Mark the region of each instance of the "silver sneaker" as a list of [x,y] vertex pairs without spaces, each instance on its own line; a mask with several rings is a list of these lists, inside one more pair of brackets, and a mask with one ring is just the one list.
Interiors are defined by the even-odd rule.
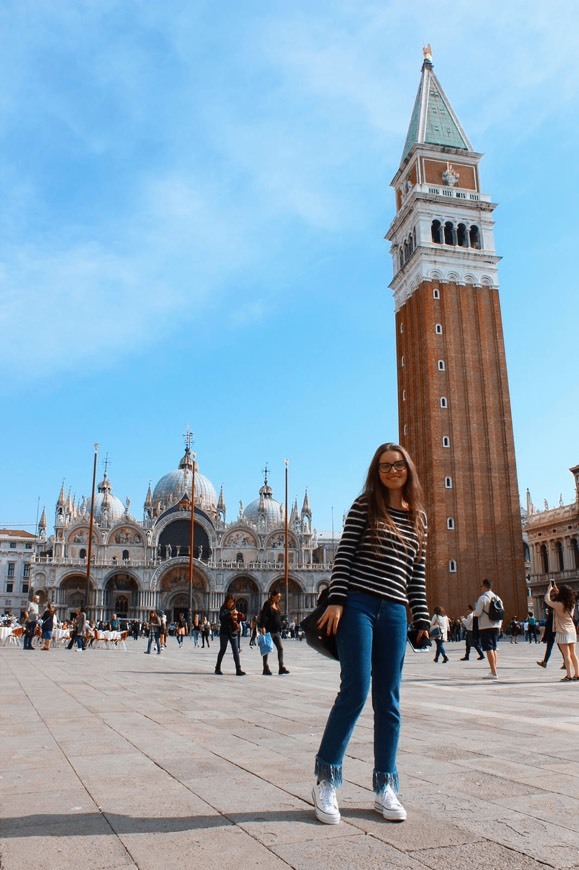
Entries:
[[323,823],[328,824],[336,824],[340,822],[341,817],[337,801],[336,790],[334,786],[322,781],[322,782],[315,784],[312,790],[312,798],[314,802],[315,810],[317,819]]
[[381,791],[375,795],[374,806],[376,811],[382,813],[385,820],[392,821],[404,821],[407,817],[406,811],[400,802],[397,796],[389,784]]

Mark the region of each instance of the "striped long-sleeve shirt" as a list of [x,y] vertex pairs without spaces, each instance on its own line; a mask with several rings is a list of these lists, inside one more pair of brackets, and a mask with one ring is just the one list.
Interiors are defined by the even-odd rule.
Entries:
[[414,627],[429,630],[430,618],[426,600],[425,566],[426,514],[421,514],[424,531],[423,543],[421,548],[409,512],[390,508],[390,515],[404,539],[405,544],[385,525],[379,531],[379,542],[377,548],[371,537],[368,527],[367,500],[363,494],[353,504],[348,514],[333,568],[328,604],[345,604],[349,590],[367,592],[410,605]]

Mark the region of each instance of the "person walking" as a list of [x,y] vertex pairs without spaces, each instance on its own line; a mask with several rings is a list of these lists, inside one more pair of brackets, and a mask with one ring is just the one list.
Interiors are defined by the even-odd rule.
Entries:
[[84,639],[85,627],[87,620],[85,611],[84,613],[81,607],[77,613],[74,623],[75,631],[75,642],[76,640],[75,652],[82,652],[84,649]]
[[149,614],[148,625],[148,644],[145,654],[151,654],[151,648],[154,641],[156,645],[157,656],[161,654],[161,639],[162,623],[161,618],[156,610],[151,610]]
[[23,650],[34,650],[33,641],[36,634],[37,623],[39,616],[39,602],[40,600],[38,595],[34,595],[28,604],[28,617],[24,637]]
[[215,670],[215,675],[222,675],[221,666],[227,648],[228,642],[230,644],[236,668],[236,676],[242,676],[246,675],[241,666],[239,651],[239,623],[238,619],[239,615],[236,606],[234,597],[228,593],[220,610],[219,616],[220,624],[220,632],[219,636],[220,644],[220,648],[217,659]]
[[533,613],[529,610],[527,619],[528,633],[528,642],[532,643],[534,639],[535,644],[539,643],[538,633],[539,629],[538,623]]
[[468,603],[467,607],[468,611],[467,616],[462,618],[461,622],[465,631],[465,654],[460,661],[469,661],[471,648],[477,652],[478,656],[478,660],[483,660],[484,656],[478,638],[478,630],[475,636],[475,624],[474,609],[472,605]]
[[192,637],[195,647],[199,647],[200,623],[199,618],[199,614],[196,613],[193,618],[192,633]]
[[[289,670],[285,669],[283,647],[281,639],[282,625],[281,613],[279,605],[281,600],[282,595],[280,591],[272,591],[269,596],[262,609],[259,618],[259,624],[262,635],[268,632],[271,634],[272,640],[277,650],[278,660],[278,675],[284,675],[289,674]],[[263,656],[263,675],[273,675],[268,665],[268,654]]]
[[210,646],[210,641],[211,627],[207,617],[203,617],[200,628],[200,631],[203,649],[206,645],[208,649]]
[[400,728],[400,687],[407,635],[407,602],[411,608],[418,643],[429,634],[430,618],[426,602],[425,577],[425,559],[427,524],[421,488],[415,466],[406,450],[401,445],[386,443],[379,446],[371,460],[362,494],[357,498],[348,513],[332,573],[327,607],[317,626],[336,638],[341,670],[340,690],[329,716],[315,762],[315,782],[312,793],[317,820],[327,824],[337,824],[341,819],[335,789],[341,785],[343,760],[352,732],[364,706],[371,684],[374,715],[374,769],[373,773],[374,807],[388,821],[405,821],[407,813],[397,797],[398,779],[396,760]]
[[437,664],[442,655],[442,663],[447,663],[448,659],[443,643],[448,642],[449,620],[444,609],[438,606],[434,608],[434,614],[431,620],[430,629],[430,637],[435,640],[436,648],[436,653],[433,661]]
[[[546,668],[550,658],[556,637],[553,625],[553,609],[549,606],[542,638],[542,642],[546,644],[545,652],[542,660],[538,660],[537,663],[540,667]],[[565,665],[562,666],[566,669]]]
[[509,625],[510,637],[510,644],[516,644],[519,642],[517,640],[518,636],[521,632],[521,627],[516,615],[513,615]]
[[186,633],[187,624],[184,613],[180,613],[177,620],[176,627],[176,636],[179,647],[182,647],[184,638]]
[[[552,580],[551,585],[547,591],[544,599],[546,604],[553,609],[553,622],[555,633],[555,639],[563,656],[566,672],[566,676],[562,678],[563,682],[579,681],[579,663],[576,653],[577,631],[573,619],[573,615],[575,607],[575,596],[570,586],[563,584],[558,588]],[[573,675],[570,673],[573,668]]]
[[43,646],[40,648],[44,651],[49,651],[54,628],[55,616],[55,610],[52,604],[48,603],[42,617],[42,627],[41,627]]
[[492,590],[492,583],[490,579],[484,579],[481,584],[481,594],[476,603],[474,613],[479,621],[479,641],[482,649],[486,654],[490,669],[489,674],[482,679],[498,680],[497,665],[497,646],[502,620],[492,620],[489,614],[491,600],[498,597]]

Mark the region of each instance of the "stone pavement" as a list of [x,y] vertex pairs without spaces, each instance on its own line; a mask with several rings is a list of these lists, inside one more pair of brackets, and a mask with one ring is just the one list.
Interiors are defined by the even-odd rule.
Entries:
[[535,666],[544,646],[501,644],[500,683],[484,682],[485,662],[459,662],[464,645],[449,644],[449,664],[433,664],[432,655],[407,653],[403,687],[404,722],[399,757],[402,800],[409,813],[405,824],[386,823],[372,808],[372,712],[367,706],[354,734],[345,763],[345,786],[339,793],[343,823],[329,827],[316,822],[311,803],[312,768],[320,736],[338,684],[338,668],[296,640],[285,642],[289,676],[262,677],[259,654],[243,643],[242,660],[248,676],[235,678],[230,652],[223,663],[228,676],[214,676],[216,644],[210,650],[194,648],[188,638],[182,650],[171,637],[168,651],[144,658],[145,641],[129,642],[128,651],[100,649],[79,653],[58,648],[45,656],[12,647],[0,647],[1,725],[0,786],[0,870],[44,870],[191,867],[216,868],[394,868],[446,870],[490,868],[579,868],[579,683],[560,684],[560,655],[555,651],[547,671]]

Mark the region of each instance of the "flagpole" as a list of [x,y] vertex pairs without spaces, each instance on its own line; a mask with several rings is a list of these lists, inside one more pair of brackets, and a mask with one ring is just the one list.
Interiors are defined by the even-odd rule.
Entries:
[[92,553],[93,526],[94,522],[94,508],[95,496],[96,480],[97,462],[99,445],[95,442],[94,447],[94,458],[93,469],[92,490],[89,529],[87,562],[86,581],[85,608],[84,607],[88,620],[89,616],[90,590],[90,577]]

